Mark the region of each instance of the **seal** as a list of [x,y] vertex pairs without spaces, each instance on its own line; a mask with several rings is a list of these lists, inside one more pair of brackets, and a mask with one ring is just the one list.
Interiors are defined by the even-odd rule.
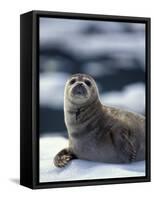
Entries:
[[64,94],[64,116],[69,138],[69,143],[68,148],[63,149],[55,156],[54,161],[55,166],[59,167],[63,167],[69,163],[73,159],[82,159],[92,161],[102,162],[109,163],[128,163],[145,159],[145,117],[138,114],[117,108],[112,107],[102,104],[99,98],[99,94],[98,89],[96,83],[92,77],[88,75],[84,74],[74,74],[66,83]]

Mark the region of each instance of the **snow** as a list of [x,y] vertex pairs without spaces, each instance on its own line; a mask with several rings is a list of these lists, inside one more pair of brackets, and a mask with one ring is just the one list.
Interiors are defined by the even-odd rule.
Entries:
[[[81,55],[84,59],[86,56],[90,57],[101,54],[102,55],[108,53],[112,56],[118,52],[118,59],[121,59],[121,54],[125,54],[126,59],[125,63],[130,61],[129,57],[135,57],[142,62],[142,66],[144,67],[145,43],[145,33],[144,35],[145,25],[143,24],[123,23],[109,22],[105,22],[95,21],[95,22],[87,20],[56,19],[46,18],[40,18],[40,44],[41,48],[48,47],[56,45],[77,55]],[[89,35],[83,33],[89,26],[94,26],[100,30],[102,34],[98,33]],[[134,34],[130,34],[130,33],[124,30],[125,26],[129,26],[133,31],[134,29]]]
[[100,163],[83,160],[72,160],[66,167],[62,168],[56,168],[53,163],[53,159],[54,157],[57,153],[68,145],[68,139],[64,138],[61,136],[54,135],[54,136],[47,135],[43,137],[40,137],[40,182],[51,182],[60,181],[79,180],[96,179],[111,178],[130,177],[134,177],[145,176],[145,161],[136,162],[131,164],[114,164]]
[[115,106],[121,108],[122,108],[135,112],[144,114],[145,112],[145,85],[142,83],[135,83],[137,84],[132,84],[125,87],[124,88],[123,90],[119,92],[120,91],[107,92],[109,93],[103,94],[101,96],[101,101],[103,104],[107,104],[111,106]]
[[40,75],[40,105],[45,105],[54,109],[62,109],[63,107],[64,89],[67,78],[68,80],[69,75],[66,73],[57,73],[53,72],[55,73],[44,73]]
[[93,61],[93,63],[91,60],[91,62],[84,64],[83,68],[83,72],[87,74],[89,74],[94,77],[101,77],[106,75],[110,75],[116,73],[116,69],[114,68],[111,70],[112,69],[106,66],[105,65],[105,64]]

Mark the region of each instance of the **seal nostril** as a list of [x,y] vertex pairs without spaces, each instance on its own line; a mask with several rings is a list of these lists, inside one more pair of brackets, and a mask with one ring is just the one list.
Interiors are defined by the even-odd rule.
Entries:
[[79,83],[78,86],[83,86],[83,83]]

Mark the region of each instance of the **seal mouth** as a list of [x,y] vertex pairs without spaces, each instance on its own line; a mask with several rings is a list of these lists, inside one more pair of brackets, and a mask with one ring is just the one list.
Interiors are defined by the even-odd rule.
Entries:
[[82,83],[80,83],[76,85],[72,90],[72,94],[76,96],[86,96],[87,95],[87,91],[85,87]]

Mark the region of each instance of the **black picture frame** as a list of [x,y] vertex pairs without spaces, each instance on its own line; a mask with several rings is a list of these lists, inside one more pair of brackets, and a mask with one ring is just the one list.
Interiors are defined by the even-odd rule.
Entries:
[[[75,186],[96,185],[109,184],[143,182],[150,182],[151,172],[150,150],[150,84],[150,23],[151,25],[150,18],[140,17],[116,16],[76,13],[54,12],[46,11],[33,11],[21,14],[20,19],[20,184],[28,187],[33,189],[42,188],[69,187]],[[51,17],[72,19],[99,20],[107,21],[126,22],[141,23],[145,23],[146,27],[146,53],[145,58],[146,66],[146,70],[145,74],[146,78],[146,135],[147,133],[146,142],[146,176],[140,177],[119,178],[105,179],[88,180],[72,181],[50,182],[46,183],[39,183],[39,116],[39,52],[39,26],[38,19],[43,16],[44,17]]]

